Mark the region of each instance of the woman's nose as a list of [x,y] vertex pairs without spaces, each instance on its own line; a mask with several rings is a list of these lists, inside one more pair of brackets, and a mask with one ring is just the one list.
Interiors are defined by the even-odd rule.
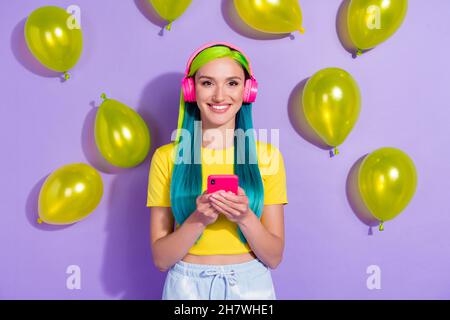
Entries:
[[224,92],[222,87],[221,86],[217,86],[215,91],[213,95],[213,100],[216,101],[220,101],[224,100]]

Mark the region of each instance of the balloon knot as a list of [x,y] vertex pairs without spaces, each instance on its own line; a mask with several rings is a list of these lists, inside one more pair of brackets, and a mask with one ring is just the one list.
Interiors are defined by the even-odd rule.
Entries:
[[362,50],[361,49],[357,49],[356,55],[359,56],[363,55],[362,54]]
[[170,31],[171,29],[172,21],[169,21],[169,23],[166,27],[166,30]]
[[38,224],[42,224],[44,222],[39,218],[38,217],[37,222]]
[[70,75],[66,70],[64,73],[64,78],[66,81],[70,79]]
[[384,229],[383,221],[381,221],[379,227],[379,231],[383,231]]
[[303,27],[300,27],[298,31],[302,34],[304,34],[305,31]]
[[338,148],[336,147],[332,148],[334,149],[329,150],[330,158],[335,156],[336,155],[340,154],[339,153]]
[[108,99],[105,93],[103,93],[102,92],[101,97],[103,100],[107,100]]

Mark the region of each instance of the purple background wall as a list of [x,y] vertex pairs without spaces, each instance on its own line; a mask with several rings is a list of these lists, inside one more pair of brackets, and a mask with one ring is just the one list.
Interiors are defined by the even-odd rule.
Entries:
[[[170,142],[170,132],[176,127],[179,84],[187,58],[195,48],[208,41],[225,40],[241,46],[251,58],[260,89],[254,113],[255,128],[280,128],[280,147],[286,162],[289,204],[285,207],[286,247],[282,264],[272,272],[279,299],[450,299],[450,210],[449,119],[450,50],[450,2],[446,0],[421,1],[411,0],[406,20],[393,38],[355,60],[342,46],[336,33],[336,17],[341,1],[301,1],[306,33],[292,37],[263,37],[253,33],[234,20],[227,1],[195,0],[170,31],[159,36],[162,23],[150,14],[144,1],[59,1],[0,1],[0,13],[1,167],[0,298],[67,299],[160,299],[165,275],[153,267],[149,242],[149,209],[145,207],[149,161],[155,147]],[[326,151],[311,143],[298,130],[293,112],[298,106],[294,100],[305,80],[320,69],[331,66],[340,67],[350,72],[360,85],[363,101],[360,117],[354,129],[340,149],[341,154],[330,159]],[[373,235],[352,209],[348,183],[350,171],[362,156],[382,146],[398,147],[408,153],[416,164],[419,180],[416,195],[402,214],[386,224],[383,233],[373,228]],[[65,7],[76,3],[81,9],[84,38],[84,52],[67,83],[63,83],[39,65],[28,52],[23,39],[23,27],[26,17],[35,9],[48,3]],[[74,162],[87,162],[100,170],[105,186],[104,195],[98,208],[82,222],[66,227],[36,225],[38,193],[47,175],[60,166]],[[94,117],[102,92],[136,109],[148,123],[152,136],[152,150],[145,162],[131,170],[111,170],[98,157],[92,139]],[[81,267],[81,290],[68,290],[66,269],[70,264]],[[366,285],[370,264],[381,268],[381,290],[369,290]]]

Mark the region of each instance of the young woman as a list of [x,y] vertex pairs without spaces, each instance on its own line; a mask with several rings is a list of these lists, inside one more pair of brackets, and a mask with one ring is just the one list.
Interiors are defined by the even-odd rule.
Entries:
[[[153,156],[150,167],[147,206],[151,207],[151,245],[154,262],[157,268],[163,272],[168,271],[163,291],[163,299],[276,299],[275,292],[269,268],[275,269],[282,260],[284,245],[284,213],[283,206],[287,201],[285,169],[281,153],[274,145],[257,140],[253,132],[252,115],[252,103],[256,98],[257,86],[248,59],[240,49],[228,43],[209,43],[196,51],[189,59],[181,91],[177,136],[174,142],[158,147]],[[238,195],[222,191],[206,194],[207,177],[212,174],[236,174],[239,179]]]

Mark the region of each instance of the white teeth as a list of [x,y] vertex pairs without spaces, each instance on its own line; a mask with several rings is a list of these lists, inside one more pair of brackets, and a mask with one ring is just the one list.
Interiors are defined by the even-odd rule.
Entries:
[[210,105],[213,109],[220,110],[226,109],[229,105]]

